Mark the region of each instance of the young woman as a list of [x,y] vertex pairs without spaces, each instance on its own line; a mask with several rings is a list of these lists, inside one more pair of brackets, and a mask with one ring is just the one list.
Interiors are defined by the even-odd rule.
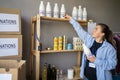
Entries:
[[89,48],[94,56],[90,57],[86,57],[86,56],[84,53],[82,59],[82,64],[81,68],[80,77],[85,80],[112,80],[112,76],[110,71],[116,67],[117,60],[116,57],[116,52],[113,38],[112,33],[112,32],[107,25],[100,23],[101,24],[97,24],[96,28],[94,29],[92,35],[88,35],[90,34],[86,32],[80,25],[80,24],[73,19],[70,17],[72,16],[66,15],[65,18],[69,19],[71,24],[72,24],[79,37],[83,40],[84,44]]

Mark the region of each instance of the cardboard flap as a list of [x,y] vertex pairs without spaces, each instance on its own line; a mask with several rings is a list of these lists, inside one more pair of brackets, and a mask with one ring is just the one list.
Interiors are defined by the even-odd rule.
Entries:
[[3,68],[8,69],[8,72],[10,68],[20,68],[25,62],[26,61],[22,60],[20,62],[16,60],[0,60],[0,68]]

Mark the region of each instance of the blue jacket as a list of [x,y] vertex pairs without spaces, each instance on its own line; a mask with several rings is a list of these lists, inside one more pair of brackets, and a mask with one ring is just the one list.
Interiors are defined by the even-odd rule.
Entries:
[[[96,70],[97,80],[112,80],[112,76],[110,70],[114,69],[115,68],[117,63],[116,52],[115,48],[109,43],[106,41],[104,41],[103,44],[97,51],[96,59],[94,63],[96,66]],[[82,28],[80,24],[73,19],[71,19],[70,22],[73,26],[78,35],[83,41],[85,45],[89,48],[92,46],[95,39],[87,32]],[[84,69],[86,65],[86,56],[87,55],[83,54],[82,58],[82,62],[80,76],[82,78],[86,77],[84,75]]]

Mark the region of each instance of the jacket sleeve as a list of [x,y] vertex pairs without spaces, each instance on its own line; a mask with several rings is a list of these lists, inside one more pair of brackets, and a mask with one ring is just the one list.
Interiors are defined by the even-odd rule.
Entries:
[[90,41],[94,39],[93,38],[89,33],[85,31],[79,23],[73,19],[71,19],[70,22],[73,26],[73,27],[78,35],[82,40],[85,44],[88,44],[92,42]]
[[108,70],[110,70],[115,69],[117,62],[116,54],[116,50],[114,49],[109,49],[108,54],[106,59],[104,60],[97,58],[96,59],[94,63],[96,64],[96,67],[101,67],[101,69]]

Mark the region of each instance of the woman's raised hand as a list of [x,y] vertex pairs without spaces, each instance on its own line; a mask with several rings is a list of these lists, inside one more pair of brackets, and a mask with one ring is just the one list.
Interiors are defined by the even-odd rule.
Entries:
[[67,19],[71,20],[73,18],[71,16],[67,14],[66,16],[65,14],[65,19]]

